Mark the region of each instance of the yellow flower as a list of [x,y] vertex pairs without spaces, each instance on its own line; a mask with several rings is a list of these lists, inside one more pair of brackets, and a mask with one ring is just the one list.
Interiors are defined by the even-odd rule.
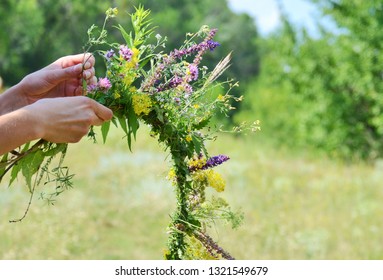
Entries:
[[152,102],[149,96],[145,94],[136,94],[132,96],[132,101],[133,109],[136,114],[138,116],[142,114],[146,115],[150,113],[152,106]]
[[198,104],[196,104],[192,106],[196,109],[200,108],[200,105]]
[[187,135],[185,139],[187,142],[191,142],[192,141],[192,137],[189,135]]
[[116,8],[110,8],[106,11],[106,15],[111,18],[116,17],[118,13],[118,9]]
[[163,249],[163,255],[166,260],[166,258],[169,254],[170,256],[170,250],[168,249]]
[[132,51],[133,53],[131,58],[130,61],[125,61],[125,60],[121,58],[121,62],[124,63],[123,66],[121,73],[124,77],[123,82],[124,80],[124,84],[128,87],[132,84],[139,75],[137,73],[137,68],[139,60],[139,55],[140,51],[136,48],[133,48]]
[[225,101],[225,96],[224,96],[220,94],[219,96],[218,94],[217,100],[222,102]]
[[213,170],[208,170],[206,175],[207,175],[208,184],[218,192],[220,192],[224,191],[226,183],[220,174],[216,172]]
[[114,97],[115,99],[119,99],[121,96],[118,92],[114,92]]
[[213,256],[199,240],[193,236],[188,236],[186,237],[187,243],[188,245],[186,249],[186,259],[195,260],[218,260],[220,256]]
[[133,69],[137,68],[138,63],[139,61],[139,57],[140,51],[136,48],[132,48],[132,51],[133,53],[131,58],[130,61],[126,62],[125,68],[126,67],[128,69]]
[[194,172],[191,174],[193,181],[203,184],[203,183],[206,184],[207,182],[206,170],[199,170],[195,172]]
[[136,76],[135,73],[126,73],[123,79],[123,81],[126,87],[129,87],[134,81]]
[[220,174],[214,171],[214,170],[209,169],[207,170],[199,170],[191,174],[193,181],[209,186],[213,188],[218,192],[223,192],[225,188],[226,183],[225,181]]
[[172,181],[173,185],[177,184],[176,183],[176,179],[177,179],[175,170],[173,169],[175,168],[171,168],[168,173],[167,177],[166,178],[171,181]]
[[195,157],[193,159],[189,160],[188,164],[190,169],[193,170],[197,170],[202,168],[206,163],[206,158],[202,157],[201,158]]

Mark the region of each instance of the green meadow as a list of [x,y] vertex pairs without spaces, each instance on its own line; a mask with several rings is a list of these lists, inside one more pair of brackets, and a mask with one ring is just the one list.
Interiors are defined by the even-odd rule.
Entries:
[[[383,162],[346,164],[308,151],[291,151],[270,145],[261,132],[252,135],[237,137],[221,133],[216,141],[208,144],[211,155],[222,153],[229,155],[231,160],[217,168],[227,181],[226,191],[218,195],[224,197],[234,209],[240,209],[244,214],[244,224],[234,231],[229,225],[219,223],[208,231],[220,245],[238,259],[383,259],[383,202],[382,176]],[[7,259],[162,259],[167,240],[167,226],[175,206],[175,199],[171,183],[166,180],[170,160],[155,139],[148,136],[148,130],[144,128],[139,131],[132,153],[128,150],[127,142],[115,128],[106,144],[96,143],[84,138],[80,143],[71,145],[65,162],[75,176],[73,188],[61,194],[53,206],[48,205],[37,196],[45,189],[40,186],[37,190],[27,217],[20,223],[9,223],[8,220],[21,217],[28,203],[29,195],[21,179],[9,188],[5,180],[0,186],[0,259]]]

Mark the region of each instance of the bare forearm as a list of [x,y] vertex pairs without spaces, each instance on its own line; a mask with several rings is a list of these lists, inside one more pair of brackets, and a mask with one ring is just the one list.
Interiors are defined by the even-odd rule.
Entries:
[[0,116],[14,111],[23,107],[27,105],[27,102],[25,98],[21,93],[21,86],[22,85],[18,84],[3,92],[5,93],[0,94]]
[[30,141],[38,139],[38,128],[35,122],[34,117],[30,114],[28,110],[23,109],[19,109],[10,113],[0,116],[0,155],[4,154]]
[[55,143],[75,143],[81,140],[82,137],[88,134],[90,126],[95,125],[100,125],[104,122],[113,118],[113,112],[109,109],[87,97],[81,96],[74,97],[54,98],[41,99],[32,104],[23,107],[10,113],[0,116],[0,154],[5,153],[25,143],[38,139],[43,139]]

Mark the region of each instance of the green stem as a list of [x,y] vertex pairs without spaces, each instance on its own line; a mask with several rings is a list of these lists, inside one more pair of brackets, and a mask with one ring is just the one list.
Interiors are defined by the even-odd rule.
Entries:
[[176,191],[177,207],[173,216],[170,227],[172,230],[168,239],[168,247],[169,251],[165,257],[171,260],[180,260],[184,258],[187,246],[185,235],[191,232],[192,218],[189,212],[188,203],[188,198],[191,188],[190,182],[187,181],[187,177],[189,172],[187,163],[186,161],[188,157],[188,148],[180,141],[178,132],[175,127],[170,127],[166,119],[159,121],[153,110],[153,113],[145,117],[144,121],[152,125],[152,131],[159,133],[159,141],[164,143],[169,149],[174,166],[176,178]]
[[166,257],[169,259],[173,259],[178,260],[182,259],[185,254],[186,248],[185,235],[189,226],[188,224],[189,216],[188,208],[187,203],[188,191],[191,187],[187,185],[187,165],[185,162],[187,155],[184,149],[177,142],[173,143],[169,143],[171,153],[173,161],[175,165],[175,169],[177,181],[176,189],[177,201],[177,207],[172,223],[171,227],[177,229],[170,234],[168,243],[170,254]]

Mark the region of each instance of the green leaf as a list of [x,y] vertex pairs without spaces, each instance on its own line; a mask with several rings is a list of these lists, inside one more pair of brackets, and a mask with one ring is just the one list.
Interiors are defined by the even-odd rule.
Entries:
[[117,28],[118,28],[121,33],[121,34],[126,42],[128,47],[131,49],[134,47],[132,35],[127,33],[123,27],[119,24]]
[[202,138],[193,134],[192,137],[192,141],[194,145],[195,150],[197,154],[201,153],[202,150],[206,157],[208,154],[207,150],[205,146]]
[[2,178],[5,173],[5,171],[7,167],[8,153],[6,153],[2,158],[0,162],[0,183]]
[[26,152],[29,148],[31,143],[32,142],[29,142],[27,143],[22,147],[21,152],[22,153]]
[[49,148],[49,150],[45,152],[44,151],[44,156],[48,157],[52,157],[56,155],[61,152],[62,152],[67,148],[67,144],[54,144],[57,145],[53,148]]
[[128,131],[127,120],[123,117],[119,117],[121,118],[118,118],[120,124],[127,137],[128,144],[130,151],[132,151],[131,148],[131,135],[130,128]]
[[155,110],[157,114],[157,118],[161,123],[165,123],[164,122],[163,110],[161,109],[157,106],[155,106]]
[[193,128],[197,130],[199,130],[205,127],[210,121],[211,117],[204,119],[198,123],[193,125]]
[[128,137],[128,143],[130,151],[132,151],[131,146],[132,139],[131,138],[132,133],[134,138],[136,141],[136,133],[139,127],[139,122],[135,113],[134,114],[134,110],[133,109],[128,111],[128,126],[129,130]]
[[151,60],[154,56],[155,55],[152,55],[148,56],[143,59],[139,62],[140,66],[140,67],[144,67],[147,63],[151,61]]
[[30,192],[32,192],[32,176],[37,173],[41,165],[44,160],[44,153],[43,151],[39,149],[25,157],[19,164],[21,167],[22,173],[25,179],[28,186]]
[[199,154],[201,152],[202,146],[202,142],[201,138],[196,136],[196,135],[193,134],[192,137],[192,141],[194,145],[196,153]]
[[114,127],[118,127],[118,124],[117,119],[119,118],[114,118],[110,121],[116,126]]
[[11,176],[9,184],[10,187],[14,181],[17,177],[18,174],[21,169],[21,165],[20,162],[16,163],[12,168],[11,172]]
[[130,132],[133,133],[134,137],[135,140],[136,138],[136,133],[139,127],[139,122],[135,113],[134,110],[129,110],[128,115],[128,123]]
[[128,134],[128,130],[126,120],[124,117],[119,117],[118,120],[121,127],[125,133],[127,136]]
[[109,131],[111,122],[110,121],[106,121],[108,122],[103,123],[101,127],[101,129],[103,141],[104,145],[106,142],[107,136]]

